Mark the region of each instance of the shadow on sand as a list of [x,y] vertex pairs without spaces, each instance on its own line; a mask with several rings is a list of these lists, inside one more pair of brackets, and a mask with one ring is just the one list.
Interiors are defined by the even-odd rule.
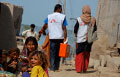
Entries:
[[[90,71],[82,72],[79,73],[93,73],[97,71],[98,70],[91,70]],[[76,71],[76,69],[64,69],[67,71]]]
[[97,71],[98,70],[93,70],[89,71],[84,72],[86,73],[93,73]]
[[74,69],[64,69],[67,71],[77,71]]

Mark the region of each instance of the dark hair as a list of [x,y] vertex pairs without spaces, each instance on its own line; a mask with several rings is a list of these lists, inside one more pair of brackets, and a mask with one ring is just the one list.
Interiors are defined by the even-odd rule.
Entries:
[[28,63],[24,63],[23,62],[22,67],[28,67]]
[[32,52],[29,56],[29,63],[33,55],[34,57],[35,55],[39,58],[41,67],[45,70],[49,67],[49,62],[48,64],[47,56],[45,55],[46,54],[41,51],[36,51]]
[[9,55],[14,52],[15,52],[19,55],[20,55],[20,51],[19,48],[12,48],[11,50],[10,48]]
[[8,56],[8,51],[4,50],[0,50],[0,60],[2,57],[2,55],[4,55]]
[[55,11],[59,9],[63,7],[59,4],[56,4],[54,10],[54,12],[57,12]]
[[36,45],[35,49],[39,48],[38,47],[38,43],[35,37],[31,36],[29,38],[28,36],[25,42],[25,45],[27,45],[29,41],[31,41]]
[[0,56],[3,55],[8,55],[8,51],[3,49],[4,50],[0,50]]
[[31,24],[30,27],[35,28],[35,24]]

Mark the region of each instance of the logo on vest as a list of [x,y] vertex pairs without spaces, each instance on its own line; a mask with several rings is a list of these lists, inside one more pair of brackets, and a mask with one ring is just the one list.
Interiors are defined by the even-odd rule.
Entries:
[[82,26],[86,23],[83,22],[79,25]]
[[56,21],[57,20],[53,19],[49,22],[51,23],[55,23]]

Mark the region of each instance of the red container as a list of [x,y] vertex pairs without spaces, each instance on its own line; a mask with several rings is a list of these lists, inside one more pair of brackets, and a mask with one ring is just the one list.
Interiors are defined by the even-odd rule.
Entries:
[[70,45],[62,43],[60,43],[60,47],[59,54],[60,57],[65,57],[63,58],[69,57],[70,49]]

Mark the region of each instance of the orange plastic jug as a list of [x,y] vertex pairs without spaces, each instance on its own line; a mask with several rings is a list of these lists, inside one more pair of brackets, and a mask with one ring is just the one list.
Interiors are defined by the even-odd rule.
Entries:
[[70,45],[62,43],[60,43],[59,56],[61,57],[65,57],[63,58],[69,57],[70,49]]

